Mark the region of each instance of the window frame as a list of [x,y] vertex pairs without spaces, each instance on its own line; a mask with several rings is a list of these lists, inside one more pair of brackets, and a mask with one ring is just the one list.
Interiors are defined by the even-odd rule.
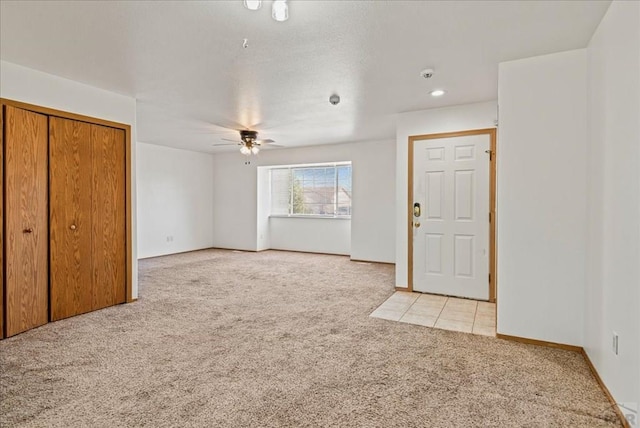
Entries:
[[[308,164],[282,165],[269,167],[269,192],[270,198],[269,217],[278,218],[299,218],[322,219],[339,219],[350,220],[352,215],[352,196],[350,196],[349,214],[345,215],[341,215],[337,214],[339,205],[338,199],[339,193],[338,178],[338,167],[345,166],[349,166],[351,170],[350,178],[352,185],[353,173],[352,161],[341,161],[337,162],[328,162]],[[333,182],[334,192],[334,214],[294,214],[293,212],[294,202],[293,204],[294,193],[293,189],[294,183],[294,170],[317,169],[323,168],[334,168],[334,178]],[[289,170],[289,191],[290,195],[289,206],[289,214],[272,214],[272,175],[273,170]]]

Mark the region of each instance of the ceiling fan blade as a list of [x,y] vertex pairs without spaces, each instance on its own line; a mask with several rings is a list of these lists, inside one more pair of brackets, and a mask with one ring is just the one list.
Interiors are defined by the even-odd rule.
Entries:
[[267,144],[269,145],[259,146],[261,150],[270,150],[272,149],[285,147],[286,146],[275,144]]
[[271,144],[275,142],[274,140],[270,139],[260,139],[255,141],[259,144]]
[[240,144],[236,142],[234,143],[215,143],[211,145],[215,147],[224,146],[235,146]]

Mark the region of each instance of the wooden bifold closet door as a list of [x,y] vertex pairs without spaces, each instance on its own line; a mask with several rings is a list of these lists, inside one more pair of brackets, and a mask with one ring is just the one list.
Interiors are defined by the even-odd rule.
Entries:
[[125,301],[125,191],[125,136],[122,130],[51,116],[49,129],[50,233],[50,304],[51,320],[56,320],[117,304]]
[[131,268],[127,261],[131,254],[128,165],[130,152],[130,126],[55,110],[0,98],[0,225],[0,340],[47,323],[126,302],[131,296]]
[[123,130],[96,125],[91,125],[92,169],[92,245],[91,250],[93,263],[92,270],[93,289],[92,298],[92,311],[124,302],[126,298],[126,242],[125,171],[125,134]]
[[48,319],[48,265],[47,254],[48,244],[47,165],[48,116],[8,106],[4,106],[4,201],[3,208],[5,232],[4,236],[5,274],[5,305],[6,335],[10,336],[47,323]]
[[91,124],[54,117],[50,117],[49,127],[50,187],[50,255],[51,273],[50,278],[51,300],[50,310],[52,321],[91,311],[92,304],[91,209]]

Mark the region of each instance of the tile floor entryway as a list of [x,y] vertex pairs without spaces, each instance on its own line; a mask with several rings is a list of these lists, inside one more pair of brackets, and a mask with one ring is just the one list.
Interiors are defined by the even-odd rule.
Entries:
[[442,329],[489,336],[496,336],[496,326],[495,303],[491,303],[437,295],[397,291],[369,315],[373,317]]

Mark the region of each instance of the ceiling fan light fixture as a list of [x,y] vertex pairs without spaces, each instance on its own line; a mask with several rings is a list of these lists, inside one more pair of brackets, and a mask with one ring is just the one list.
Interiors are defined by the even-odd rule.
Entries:
[[253,155],[257,155],[258,154],[260,150],[258,146],[255,146],[251,147],[251,152]]
[[272,15],[273,19],[279,22],[282,22],[287,20],[289,16],[288,11],[288,6],[286,0],[274,0],[272,7]]
[[244,155],[249,156],[251,154],[251,150],[248,146],[244,145],[240,148],[240,152]]
[[255,10],[253,11],[260,9],[262,4],[262,0],[244,0],[244,5],[247,9],[251,10]]

